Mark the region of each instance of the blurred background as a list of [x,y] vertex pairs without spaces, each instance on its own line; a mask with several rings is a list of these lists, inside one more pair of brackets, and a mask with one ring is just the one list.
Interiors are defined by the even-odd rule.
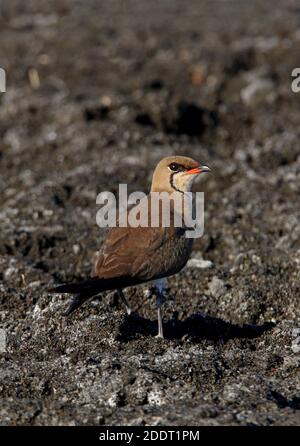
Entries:
[[[291,92],[292,70],[299,65],[300,13],[298,1],[178,0],[144,1],[1,0],[0,5],[0,67],[7,71],[6,93],[0,94],[0,324],[9,333],[9,352],[0,356],[7,377],[2,387],[3,421],[20,424],[72,423],[267,424],[297,424],[297,411],[300,407],[299,382],[300,322],[299,300],[300,230],[300,187],[299,114],[300,94]],[[128,183],[130,191],[148,191],[154,166],[163,156],[182,153],[210,166],[213,171],[194,187],[205,192],[205,235],[195,243],[194,264],[168,283],[176,299],[166,310],[169,338],[165,346],[153,339],[155,312],[140,289],[128,294],[140,316],[128,322],[114,296],[92,303],[67,322],[61,315],[66,304],[66,296],[50,296],[46,290],[52,283],[86,278],[90,271],[93,253],[100,245],[104,233],[96,226],[96,195],[103,190],[117,191],[119,183]],[[255,331],[267,322],[276,323],[276,329]]]

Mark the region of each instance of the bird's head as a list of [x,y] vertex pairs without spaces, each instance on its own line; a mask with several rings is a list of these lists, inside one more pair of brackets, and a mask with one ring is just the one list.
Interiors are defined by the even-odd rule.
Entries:
[[176,191],[184,193],[191,190],[193,182],[198,175],[204,172],[209,172],[210,170],[207,166],[199,164],[199,163],[191,158],[182,156],[171,156],[163,159],[159,162],[155,169],[153,176],[151,190],[153,192],[159,192],[164,191],[172,193],[172,192]]

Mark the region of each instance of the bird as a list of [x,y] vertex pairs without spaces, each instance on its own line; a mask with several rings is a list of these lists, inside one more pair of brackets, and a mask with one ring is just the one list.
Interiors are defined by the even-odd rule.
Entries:
[[[130,226],[124,227],[116,226],[109,229],[97,254],[93,270],[89,279],[80,282],[63,284],[50,288],[50,292],[74,294],[73,299],[64,315],[68,316],[80,307],[85,301],[100,294],[105,291],[116,291],[126,308],[128,315],[131,310],[123,290],[127,288],[150,282],[156,298],[158,326],[158,338],[164,338],[163,330],[162,307],[165,294],[165,279],[179,272],[186,265],[191,253],[194,239],[186,237],[187,226],[176,227],[172,219],[175,215],[176,210],[174,206],[170,205],[171,218],[169,227],[163,227],[160,207],[159,223],[157,227],[152,227],[151,225],[134,227]],[[151,199],[155,192],[164,192],[170,195],[181,198],[188,192],[190,192],[195,179],[199,174],[210,171],[209,167],[201,164],[190,157],[173,155],[163,158],[157,165],[153,174],[150,192],[141,202],[147,209],[151,209]],[[192,209],[183,209],[184,212],[191,213]],[[133,210],[125,210],[127,216]]]

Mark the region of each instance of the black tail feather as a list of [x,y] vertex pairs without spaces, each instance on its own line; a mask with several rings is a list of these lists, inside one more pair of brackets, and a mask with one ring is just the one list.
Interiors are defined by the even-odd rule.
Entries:
[[54,293],[64,293],[75,294],[65,314],[67,316],[81,306],[84,302],[90,298],[99,294],[103,291],[115,290],[119,288],[121,289],[128,286],[133,285],[139,284],[140,282],[127,277],[112,278],[106,279],[96,277],[80,282],[76,283],[62,284],[48,290],[49,292]]
[[64,316],[68,316],[81,306],[85,301],[89,299],[89,297],[93,297],[91,296],[87,296],[85,293],[84,295],[80,294],[77,294],[73,296],[71,302],[68,307],[64,314]]
[[94,292],[95,294],[103,290],[103,281],[102,279],[94,278],[85,281],[74,283],[69,283],[56,286],[50,289],[49,288],[49,292],[54,293],[66,293],[75,294],[87,292],[87,293]]
[[59,293],[82,294],[86,293],[90,295],[90,297],[104,291],[114,290],[119,288],[122,289],[128,286],[134,286],[144,282],[130,277],[122,276],[123,277],[107,278],[101,278],[95,277],[81,282],[73,283],[62,284],[48,290],[49,292],[54,293]]
[[87,300],[92,297],[95,296],[105,289],[103,285],[103,280],[96,278],[92,278],[82,282],[65,284],[59,285],[53,288],[49,289],[49,292],[54,293],[65,293],[74,294],[70,304],[64,315],[67,316],[74,312],[77,309]]

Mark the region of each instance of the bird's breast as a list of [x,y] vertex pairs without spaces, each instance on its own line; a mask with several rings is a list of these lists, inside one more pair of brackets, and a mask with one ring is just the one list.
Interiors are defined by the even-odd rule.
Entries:
[[[175,231],[174,237],[172,237],[161,247],[157,250],[156,257],[157,264],[160,265],[160,273],[161,277],[172,275],[177,273],[184,267],[188,260],[191,252],[193,243],[193,239],[185,237],[185,231],[179,227],[177,232]],[[180,233],[178,236],[178,231]]]

